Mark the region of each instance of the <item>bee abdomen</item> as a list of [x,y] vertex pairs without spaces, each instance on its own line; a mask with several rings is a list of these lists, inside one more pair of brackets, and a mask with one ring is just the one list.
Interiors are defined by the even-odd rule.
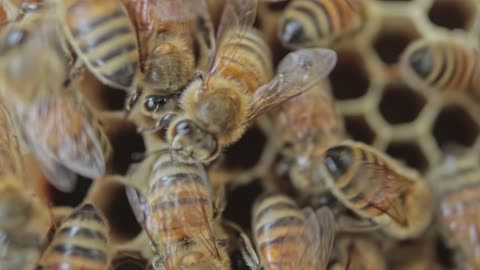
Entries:
[[100,1],[80,0],[75,4],[71,5],[66,8],[66,15],[67,24],[76,45],[81,53],[89,64],[104,78],[119,87],[128,88],[132,85],[136,71],[139,58],[138,46],[136,36],[133,25],[126,12],[121,6],[120,1],[108,0]]
[[305,220],[303,214],[292,200],[284,195],[276,194],[271,194],[261,198],[256,202],[253,213],[253,228],[257,247],[264,261],[269,265],[275,265],[277,264],[288,265],[288,256],[296,249],[300,249],[304,248],[306,236],[307,237],[304,225]]
[[43,256],[41,264],[44,269],[66,269],[83,270],[87,269],[92,270],[106,270],[109,264],[108,228],[103,218],[92,205],[86,204],[66,218],[59,229],[50,245]]
[[255,92],[260,86],[266,83],[271,79],[273,72],[271,53],[265,41],[259,32],[253,28],[247,31],[241,32],[233,30],[227,34],[224,40],[220,45],[220,54],[224,55],[221,65],[225,66],[223,73],[223,77],[231,77],[237,80],[243,85],[246,92],[251,93]]
[[291,44],[318,45],[330,41],[334,41],[339,38],[347,35],[359,29],[363,24],[364,20],[360,10],[360,2],[355,1],[341,0],[330,1],[322,0],[301,0],[299,1],[293,1],[287,8],[284,15],[281,38],[285,44]]
[[442,90],[463,91],[476,86],[474,81],[478,68],[476,61],[478,58],[478,52],[472,48],[469,48],[455,42],[441,41],[426,42],[424,41],[418,45],[412,45],[413,49],[407,50],[404,69],[409,69],[412,75],[422,82],[426,87]]

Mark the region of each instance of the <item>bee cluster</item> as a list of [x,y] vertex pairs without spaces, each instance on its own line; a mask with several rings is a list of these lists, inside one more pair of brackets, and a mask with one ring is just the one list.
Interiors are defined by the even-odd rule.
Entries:
[[469,0],[0,0],[0,185],[0,270],[33,269],[246,269],[413,270],[480,269],[480,187],[479,138],[480,122],[480,1]]

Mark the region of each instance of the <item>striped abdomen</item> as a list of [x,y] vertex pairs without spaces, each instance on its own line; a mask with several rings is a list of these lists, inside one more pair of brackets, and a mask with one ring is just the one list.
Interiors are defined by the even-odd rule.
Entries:
[[297,269],[313,270],[313,265],[307,264],[312,262],[305,262],[307,265],[294,265],[292,264],[298,256],[302,256],[301,251],[308,249],[307,244],[308,233],[305,227],[305,218],[302,211],[298,207],[295,202],[286,196],[278,194],[267,194],[258,199],[253,210],[253,221],[252,226],[257,250],[267,270],[280,269],[284,270]]
[[352,205],[354,211],[361,213],[364,216],[380,216],[384,214],[387,209],[381,210],[373,205],[371,201],[374,198],[378,198],[380,192],[387,192],[383,188],[378,185],[374,178],[385,176],[371,165],[373,165],[377,168],[382,168],[393,173],[393,169],[383,159],[374,152],[359,145],[355,146],[345,145],[339,145],[330,148],[325,152],[323,162],[328,174],[327,181],[332,182],[330,187],[335,194],[345,201]]
[[64,13],[67,31],[67,35],[76,51],[89,67],[94,74],[104,83],[112,87],[128,90],[132,86],[137,69],[139,58],[137,39],[134,27],[128,16],[127,12],[119,0],[67,0],[64,5]]
[[471,87],[478,87],[473,80],[476,80],[479,71],[477,62],[479,54],[475,49],[466,47],[456,42],[440,41],[421,41],[418,43],[414,44],[408,49],[403,57],[402,70],[404,73],[407,81],[413,79],[429,89],[435,89],[441,91],[459,91],[472,90]]
[[271,80],[273,72],[271,52],[261,34],[261,33],[252,28],[243,32],[233,29],[225,35],[220,44],[218,54],[222,56],[218,69],[222,71],[221,75],[225,78],[231,78],[241,84],[243,89],[246,93],[253,94],[259,87],[267,83]]
[[292,2],[286,8],[281,22],[280,37],[282,42],[287,46],[308,47],[327,45],[356,31],[362,27],[364,23],[362,1],[354,0],[298,0]]
[[198,234],[205,234],[209,230],[208,226],[213,214],[211,204],[209,198],[209,188],[202,178],[201,173],[198,167],[194,165],[171,161],[170,154],[167,150],[160,154],[154,166],[150,186],[150,191],[149,200],[152,211],[152,216],[154,222],[158,227],[154,229],[160,241],[170,240],[182,240],[185,236],[192,237]]
[[109,238],[108,225],[103,217],[94,206],[90,204],[86,204],[73,212],[70,216],[66,218],[58,229],[51,243],[45,252],[41,260],[41,264],[45,270],[57,270],[61,269],[78,270],[107,270],[110,264],[109,249]]

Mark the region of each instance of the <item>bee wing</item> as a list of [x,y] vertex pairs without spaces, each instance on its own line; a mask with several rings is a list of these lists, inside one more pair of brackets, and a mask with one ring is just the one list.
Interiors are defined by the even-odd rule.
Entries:
[[15,125],[11,115],[4,104],[0,102],[0,130],[1,128],[0,137],[0,175],[7,174],[12,174],[19,177],[20,179],[24,179],[23,176],[22,161],[18,138]]
[[146,232],[150,235],[149,231],[146,225],[149,221],[150,214],[150,210],[147,201],[145,197],[139,190],[134,187],[130,186],[126,186],[125,190],[129,203],[134,214],[138,222]]
[[361,199],[370,206],[371,206],[384,213],[400,224],[405,225],[407,224],[405,212],[402,207],[404,195],[411,186],[411,181],[403,176],[395,172],[386,166],[368,162],[359,162],[357,172],[354,177],[358,177],[360,178],[358,182],[362,182],[365,187],[370,187],[362,189],[367,192],[359,194]]
[[[329,261],[331,250],[332,250],[335,232],[335,223],[333,214],[327,207],[322,207],[314,212],[310,207],[303,210],[306,220],[305,225],[311,240],[310,247],[312,248],[306,250],[305,255],[298,257],[302,260],[312,260],[316,263],[314,269],[323,270],[325,269]],[[302,266],[307,264],[298,264]]]
[[278,67],[277,74],[271,82],[259,88],[255,93],[250,105],[250,109],[247,120],[247,124],[262,113],[290,99],[303,93],[323,79],[331,72],[336,63],[337,59],[336,53],[332,50],[315,48],[316,49],[302,49],[289,53],[280,63]]
[[[94,178],[101,176],[105,170],[105,158],[100,141],[98,130],[99,127],[95,128],[94,118],[87,106],[79,96],[77,92],[69,91],[65,91],[55,96],[48,97],[34,101],[25,113],[24,122],[24,128],[30,139],[30,145],[44,164],[53,179],[49,179],[57,186],[63,188],[72,186],[71,180],[61,178],[69,175],[66,170],[62,171],[59,167],[52,162],[46,161],[46,157],[51,159],[66,168],[74,172],[87,177]],[[37,154],[46,154],[46,156],[40,156]]]
[[32,269],[39,259],[41,250],[44,242],[34,235],[28,234],[17,234],[4,231],[0,231],[0,261],[1,269]]
[[[149,227],[156,231],[164,232],[164,245],[167,249],[167,257],[174,256],[178,247],[178,227],[185,236],[195,241],[195,244],[202,247],[206,250],[214,257],[218,257],[219,254],[214,236],[210,224],[210,220],[212,213],[209,214],[207,209],[212,207],[211,192],[205,172],[199,177],[193,174],[189,174],[181,175],[182,179],[161,180],[161,182],[157,182],[156,189],[172,189],[179,185],[179,180],[184,188],[178,188],[178,192],[159,192],[152,197],[156,197],[155,202],[150,205],[153,211],[157,212],[156,217],[150,219]],[[171,228],[177,228],[175,231]],[[204,170],[202,165],[201,170]],[[208,187],[207,189],[202,187]]]
[[215,46],[212,46],[209,59],[209,67],[208,74],[221,73],[222,71],[219,67],[224,58],[231,58],[235,59],[238,52],[238,48],[230,48],[227,50],[221,50],[222,43],[226,42],[230,39],[236,38],[232,35],[228,36],[228,32],[235,28],[241,36],[245,31],[252,26],[255,20],[258,0],[226,0],[224,6],[219,25],[217,30]]

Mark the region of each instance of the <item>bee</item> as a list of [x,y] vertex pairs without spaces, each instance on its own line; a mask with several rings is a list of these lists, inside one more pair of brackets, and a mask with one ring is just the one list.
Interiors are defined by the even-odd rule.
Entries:
[[324,46],[329,46],[357,32],[364,26],[366,18],[364,1],[358,0],[297,0],[289,2],[284,11],[280,21],[279,36],[280,40],[285,47],[294,48],[300,48]]
[[465,91],[472,91],[472,96],[479,97],[480,83],[478,79],[480,70],[477,62],[480,61],[478,50],[465,44],[465,43],[452,38],[447,40],[435,40],[421,39],[410,44],[401,57],[401,72],[406,82],[413,86],[431,90],[446,92]]
[[170,155],[170,150],[166,148],[155,153],[133,168],[127,181],[127,185],[131,185],[127,190],[128,198],[138,220],[150,237],[155,252],[158,256],[154,263],[156,265],[161,265],[168,270],[181,269],[229,269],[230,261],[224,242],[217,240],[213,232],[213,224],[220,213],[220,195],[213,199],[213,192],[210,188],[205,172],[200,164],[196,165],[172,161]]
[[110,87],[127,91],[131,91],[135,84],[135,80],[138,71],[139,55],[138,44],[134,26],[128,15],[127,11],[120,1],[116,0],[104,0],[100,1],[92,0],[73,0],[61,1],[55,0],[59,20],[63,26],[64,33],[69,43],[73,48],[78,57],[78,61],[75,67],[80,67],[83,63],[101,82]]
[[16,23],[10,24],[2,33],[0,39],[0,79],[1,89],[0,93],[20,124],[27,143],[41,165],[45,174],[55,187],[62,191],[69,192],[75,187],[76,173],[87,177],[94,178],[104,174],[105,164],[111,152],[111,146],[102,128],[87,103],[82,98],[76,89],[78,86],[75,81],[65,87],[64,83],[67,78],[68,62],[61,45],[59,41],[60,37],[54,21],[41,16],[28,16]]
[[336,61],[336,55],[333,51],[326,49],[303,50],[291,53],[280,63],[277,75],[269,82],[272,72],[272,61],[269,49],[259,32],[251,27],[255,18],[256,0],[241,1],[237,0],[232,0],[225,3],[224,12],[221,19],[216,49],[211,58],[209,71],[205,75],[195,78],[185,89],[180,99],[180,103],[183,113],[172,121],[167,132],[168,141],[171,147],[174,158],[185,161],[198,160],[204,163],[212,161],[218,157],[224,147],[233,143],[241,137],[249,123],[262,113],[307,90],[317,81],[325,77],[332,69]]
[[319,167],[326,185],[329,190],[342,204],[360,217],[381,227],[385,233],[397,239],[412,238],[420,235],[431,222],[433,206],[432,191],[429,185],[415,172],[402,167],[390,158],[369,146],[358,142],[346,141],[327,148],[321,157]]
[[284,195],[276,193],[267,193],[257,199],[254,205],[252,216],[252,227],[257,251],[260,256],[264,269],[268,270],[277,269],[290,269],[321,270],[325,269],[329,260],[330,254],[333,244],[335,229],[333,215],[328,208],[322,208],[314,212],[311,208],[300,209],[293,200]]
[[0,214],[0,270],[18,270],[33,269],[39,258],[46,241],[51,222],[47,207],[34,193],[31,188],[31,184],[23,173],[23,166],[21,154],[18,145],[18,137],[9,112],[2,102],[0,105]]
[[386,270],[386,262],[380,248],[372,241],[367,238],[342,236],[335,239],[335,248],[338,254],[338,262],[331,266],[328,270]]
[[325,83],[316,85],[311,90],[288,101],[281,105],[275,115],[274,121],[279,132],[283,138],[284,146],[283,152],[287,160],[296,160],[291,166],[289,173],[292,183],[302,194],[313,193],[321,181],[314,180],[316,167],[314,161],[318,155],[322,153],[329,145],[343,141],[347,137],[343,121],[335,107],[333,98],[329,86]]
[[86,203],[74,211],[67,217],[62,222],[48,247],[43,254],[40,261],[41,269],[80,269],[103,270],[110,269],[110,250],[109,227],[105,218],[95,206],[89,203]]
[[[210,36],[213,30],[208,14],[207,5],[204,0],[124,0],[125,4],[134,23],[137,33],[140,49],[140,63],[142,87],[136,93],[131,95],[127,103],[127,110],[132,110],[132,116],[138,123],[142,123],[141,130],[156,131],[163,125],[162,119],[168,111],[178,111],[178,99],[183,89],[193,77],[196,69],[195,63],[194,40],[196,34],[200,32],[203,38],[199,38],[206,50],[213,45],[213,40]],[[138,110],[133,110],[140,99],[141,105]],[[153,125],[151,119],[156,120]]]
[[480,194],[480,180],[479,176],[480,168],[478,158],[471,156],[447,151],[443,163],[440,167],[432,171],[429,176],[433,184],[434,182],[437,202],[437,210],[440,228],[445,240],[446,244],[455,250],[458,263],[461,269],[480,269],[480,249],[478,237],[480,229],[480,219],[478,215],[478,211]]

